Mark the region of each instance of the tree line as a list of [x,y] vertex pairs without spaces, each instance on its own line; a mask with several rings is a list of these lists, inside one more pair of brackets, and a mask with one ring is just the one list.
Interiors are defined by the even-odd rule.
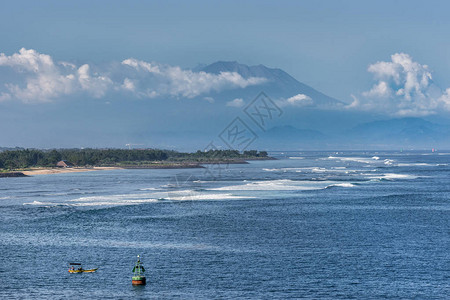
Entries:
[[60,160],[65,160],[77,166],[109,166],[127,162],[149,162],[160,161],[175,162],[186,161],[199,162],[234,159],[261,158],[267,157],[267,152],[252,150],[241,153],[236,150],[221,150],[199,151],[191,153],[186,153],[170,150],[148,149],[59,149],[50,150],[23,149],[19,150],[8,150],[0,152],[0,168],[12,170],[33,167],[54,167]]

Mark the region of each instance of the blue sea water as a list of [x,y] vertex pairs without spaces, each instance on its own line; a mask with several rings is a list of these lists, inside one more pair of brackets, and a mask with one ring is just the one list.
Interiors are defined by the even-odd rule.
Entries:
[[[285,299],[289,298],[332,299],[449,299],[450,292],[450,153],[404,152],[272,152],[279,160],[255,161],[240,165],[210,165],[203,169],[167,170],[115,170],[0,179],[0,299],[47,299],[80,298],[96,299],[163,298],[198,299]],[[139,287],[131,286],[131,270],[139,253],[146,268],[148,285]],[[85,268],[98,267],[97,273],[71,274],[67,272],[69,262],[82,262]]]

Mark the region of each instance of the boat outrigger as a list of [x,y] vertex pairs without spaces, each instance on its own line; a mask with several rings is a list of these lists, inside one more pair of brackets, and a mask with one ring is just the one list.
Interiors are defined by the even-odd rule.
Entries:
[[94,272],[99,268],[89,269],[83,269],[81,263],[69,263],[69,268],[68,272],[71,273],[90,273]]
[[140,260],[140,256],[138,255],[137,257],[138,259],[132,271],[133,272],[132,281],[132,285],[146,285],[146,278],[144,274],[145,270],[145,269]]

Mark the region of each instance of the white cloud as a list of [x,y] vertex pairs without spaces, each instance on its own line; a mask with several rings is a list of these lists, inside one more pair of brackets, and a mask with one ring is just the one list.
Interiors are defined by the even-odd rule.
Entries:
[[133,79],[137,82],[136,86],[137,88],[136,93],[142,97],[146,97],[151,98],[159,96],[166,96],[192,98],[215,91],[218,92],[225,89],[244,88],[248,86],[260,84],[266,82],[265,78],[256,77],[244,78],[236,72],[222,72],[219,74],[214,74],[203,72],[194,72],[190,70],[184,70],[177,66],[171,66],[154,63],[150,63],[130,58],[123,61],[122,65],[131,68],[135,71]]
[[441,105],[443,105],[445,109],[450,111],[450,88],[447,88],[442,95],[438,98],[438,102],[443,104]]
[[303,105],[307,105],[312,104],[312,98],[304,94],[298,94],[296,95],[291,97],[286,100],[287,102],[288,103],[292,105],[298,105],[302,106]]
[[63,62],[59,62],[57,63],[67,68],[74,69],[76,69],[76,65],[71,63],[62,61]]
[[88,64],[84,64],[77,70],[78,76],[78,80],[80,85],[83,90],[87,91],[92,94],[96,98],[100,98],[104,96],[109,87],[113,85],[112,80],[108,77],[97,74],[96,73],[93,77],[90,73],[90,68]]
[[348,106],[348,108],[380,111],[394,115],[405,116],[416,116],[427,115],[435,113],[441,109],[450,110],[448,89],[444,94],[432,81],[432,74],[427,65],[423,65],[414,61],[410,55],[402,53],[391,54],[391,61],[381,61],[373,64],[368,67],[368,71],[373,74],[376,81],[370,90],[362,93],[360,98],[354,97],[354,102]]
[[141,61],[131,58],[123,61],[122,62],[123,65],[127,65],[134,68],[138,70],[143,70],[151,73],[155,73],[157,74],[161,73],[158,66],[157,65],[153,65],[144,61]]
[[371,98],[383,98],[391,96],[392,92],[392,90],[389,86],[387,82],[383,81],[378,82],[380,83],[374,85],[371,90],[367,91],[368,92],[363,92],[363,96]]
[[279,107],[294,106],[301,107],[314,105],[314,103],[313,99],[309,96],[305,94],[298,94],[286,99],[282,98],[276,101],[277,105],[281,106]]
[[236,99],[229,101],[226,103],[226,106],[233,107],[241,107],[245,104],[242,98],[236,98]]
[[352,103],[351,103],[345,107],[348,109],[358,108],[362,105],[361,104],[359,100],[355,95],[351,94],[351,98],[353,99]]
[[0,53],[0,67],[11,67],[19,76],[19,82],[9,82],[3,86],[7,89],[1,92],[1,99],[17,99],[26,102],[39,102],[48,101],[65,95],[69,95],[79,91],[85,91],[97,98],[102,97],[111,83],[111,80],[105,76],[97,75],[92,76],[89,71],[89,65],[84,65],[77,69],[75,65],[69,63],[63,62],[55,64],[52,58],[48,55],[42,54],[32,49],[21,48],[19,52],[10,56]]
[[235,89],[264,83],[267,79],[258,77],[244,78],[236,72],[223,72],[219,74],[214,74],[203,72],[194,72],[190,70],[184,70],[177,66],[171,66],[155,63],[151,63],[130,58],[125,60],[118,66],[112,63],[107,67],[102,69],[92,65],[84,64],[80,66],[67,62],[54,62],[51,56],[29,49],[23,48],[10,56],[0,53],[0,73],[4,67],[13,70],[14,77],[0,87],[0,101],[15,100],[26,102],[44,102],[79,93],[85,93],[95,98],[103,98],[108,92],[123,93],[130,93],[136,97],[143,98],[154,98],[159,96],[181,98],[192,98],[227,89]]
[[125,78],[121,87],[126,90],[133,91],[135,91],[136,88],[134,82],[128,78]]

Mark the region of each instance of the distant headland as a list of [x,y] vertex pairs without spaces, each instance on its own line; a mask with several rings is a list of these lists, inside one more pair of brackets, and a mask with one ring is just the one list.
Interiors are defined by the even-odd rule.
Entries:
[[199,151],[191,153],[179,152],[171,150],[149,149],[56,149],[50,150],[28,149],[16,149],[0,151],[0,177],[21,177],[33,175],[78,172],[114,169],[163,169],[186,168],[202,168],[202,164],[237,164],[246,163],[250,160],[268,160],[273,158],[269,157],[267,151],[262,151],[252,150],[240,152],[236,150],[219,150]]

